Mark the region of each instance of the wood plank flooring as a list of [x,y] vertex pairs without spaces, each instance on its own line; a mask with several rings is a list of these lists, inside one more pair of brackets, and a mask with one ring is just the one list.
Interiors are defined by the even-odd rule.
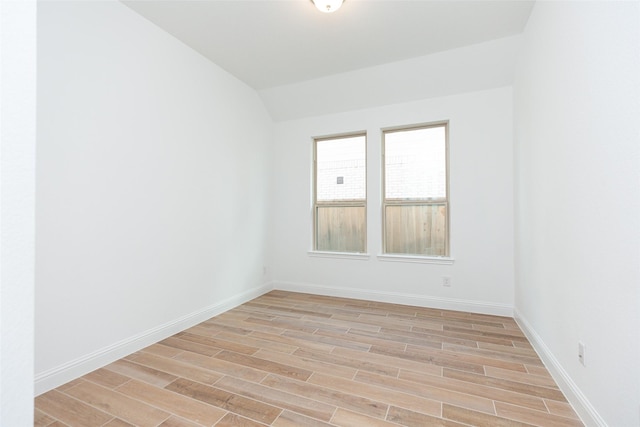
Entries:
[[157,427],[230,426],[318,427],[339,426],[438,426],[447,427],[470,426],[583,426],[512,318],[501,317],[277,291],[273,291],[258,298],[37,397],[35,401],[35,426],[142,426]]

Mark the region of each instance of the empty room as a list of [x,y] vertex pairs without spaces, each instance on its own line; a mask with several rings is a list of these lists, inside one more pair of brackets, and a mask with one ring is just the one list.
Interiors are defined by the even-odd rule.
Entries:
[[269,0],[25,1],[2,0],[2,45],[1,246],[0,426],[450,426],[640,426],[640,3],[636,1]]

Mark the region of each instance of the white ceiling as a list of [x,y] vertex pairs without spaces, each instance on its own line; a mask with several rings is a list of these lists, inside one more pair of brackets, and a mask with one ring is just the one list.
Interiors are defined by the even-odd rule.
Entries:
[[522,33],[534,1],[512,0],[493,1],[429,0],[347,0],[339,11],[327,15],[316,10],[310,0],[122,0],[125,4],[257,90],[271,88],[421,56]]

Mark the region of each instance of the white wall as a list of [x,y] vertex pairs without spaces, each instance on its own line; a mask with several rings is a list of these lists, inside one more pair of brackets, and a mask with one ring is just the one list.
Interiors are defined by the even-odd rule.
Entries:
[[260,95],[274,120],[278,121],[289,120],[401,103],[507,86],[512,85],[515,60],[520,36],[512,36],[410,59],[328,76],[318,79],[261,90]]
[[[639,2],[536,2],[526,29],[514,85],[516,177],[516,314],[575,406],[589,425],[640,426],[640,319],[640,63]],[[586,367],[579,364],[577,356],[578,340],[586,345]]]
[[110,2],[40,2],[38,13],[38,106],[36,252],[36,392],[41,392],[230,307],[264,291],[263,265],[267,265],[268,180],[273,126],[256,92],[120,3]]
[[[511,315],[513,296],[513,207],[512,92],[510,87],[483,91],[277,123],[275,132],[273,229],[274,241],[273,257],[276,286],[287,289],[494,313]],[[450,170],[451,256],[456,259],[454,265],[432,265],[381,261],[377,257],[381,252],[380,180],[380,150],[381,128],[437,121],[450,120]],[[368,260],[317,258],[308,256],[312,241],[311,192],[312,137],[367,130],[368,198]],[[442,286],[442,275],[451,275],[452,285],[449,289]]]
[[36,135],[35,129],[36,109],[36,1],[1,1],[0,6],[0,184],[0,419],[0,426],[33,426],[33,349],[34,253],[35,157]]

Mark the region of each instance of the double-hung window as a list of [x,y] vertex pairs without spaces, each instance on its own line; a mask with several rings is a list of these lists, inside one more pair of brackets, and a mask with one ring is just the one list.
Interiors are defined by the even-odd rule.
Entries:
[[314,140],[314,198],[313,202],[314,226],[314,251],[366,253],[366,134],[354,134],[327,138],[318,138]]
[[406,128],[396,128],[383,131],[383,245],[385,254],[391,254],[445,257],[449,257],[449,222],[448,165],[448,123],[438,123]]

